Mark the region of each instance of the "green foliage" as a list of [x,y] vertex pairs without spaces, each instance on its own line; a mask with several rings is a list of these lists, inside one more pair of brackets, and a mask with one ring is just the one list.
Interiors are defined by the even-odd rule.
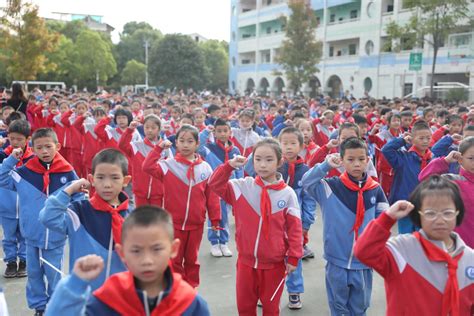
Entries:
[[166,36],[153,47],[150,53],[149,64],[149,70],[151,77],[156,85],[161,85],[167,88],[189,88],[200,89],[204,88],[209,77],[209,73],[205,61],[204,55],[197,43],[187,36],[178,34],[171,34]]
[[2,53],[0,57],[6,64],[6,72],[15,80],[32,80],[36,79],[38,75],[56,67],[54,61],[48,61],[45,54],[53,51],[58,39],[57,35],[48,31],[43,20],[38,15],[38,7],[31,3],[20,0],[11,0],[0,19],[2,26],[0,29],[0,47],[3,47]]
[[52,32],[59,33],[63,35],[73,41],[77,41],[76,40],[79,34],[88,28],[82,20],[76,20],[68,22],[50,20],[46,22],[47,28]]
[[207,83],[207,88],[213,91],[215,91],[219,89],[224,90],[228,87],[228,64],[229,60],[228,51],[228,44],[223,41],[214,40],[210,40],[200,44],[200,47],[203,53],[207,69],[210,75],[208,85]]
[[454,88],[456,89],[451,89],[447,92],[446,99],[449,101],[453,101],[457,102],[462,101],[467,101],[468,99],[469,90],[462,88]]
[[315,15],[305,0],[292,0],[288,3],[292,13],[290,18],[282,17],[282,22],[286,27],[286,37],[282,43],[279,54],[276,59],[277,63],[281,65],[287,78],[290,82],[290,86],[293,88],[294,92],[298,91],[304,83],[309,81],[314,74],[320,70],[315,66],[319,63],[322,52],[322,44],[314,38],[317,25],[317,20]]
[[126,63],[126,64],[121,74],[121,83],[125,85],[131,85],[142,84],[146,81],[145,80],[146,65],[135,60],[131,60]]
[[74,67],[74,78],[76,78],[78,84],[87,85],[91,85],[92,82],[96,82],[96,80],[98,75],[98,84],[105,84],[110,76],[113,76],[117,71],[116,63],[111,51],[109,44],[96,32],[89,30],[83,30],[78,36],[75,44],[74,63],[78,67]]

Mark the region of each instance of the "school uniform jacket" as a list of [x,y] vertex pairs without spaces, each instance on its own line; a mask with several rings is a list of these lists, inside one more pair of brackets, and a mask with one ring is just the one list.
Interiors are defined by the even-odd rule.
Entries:
[[[325,178],[330,169],[329,163],[325,162],[314,167],[303,176],[302,183],[303,187],[309,195],[313,197],[320,206],[322,214],[323,226],[324,258],[329,262],[342,268],[349,269],[367,269],[368,267],[361,263],[358,259],[353,256],[353,249],[355,242],[355,233],[353,229],[356,217],[356,210],[358,193],[350,190],[342,183],[339,177]],[[363,231],[370,221],[378,216],[389,207],[388,203],[382,189],[379,185],[377,188],[364,192],[363,195],[365,208],[364,219],[362,224],[359,229],[359,234]],[[366,181],[364,180],[359,183],[360,187]],[[356,183],[357,181],[350,179]]]
[[[412,315],[441,315],[443,295],[448,275],[446,263],[430,261],[427,257],[418,239],[413,234],[403,234],[390,238],[391,228],[396,222],[386,214],[382,214],[379,218],[371,222],[358,240],[355,249],[355,254],[362,262],[376,270],[385,280],[387,304],[387,316]],[[474,251],[464,244],[458,234],[454,233],[456,248],[453,254],[455,256],[463,252],[462,256],[458,263],[457,274],[460,302],[460,315],[472,315],[474,303]],[[420,230],[420,234],[429,241],[441,249],[445,249],[443,242],[429,240],[424,232]]]
[[235,146],[237,146],[240,151],[242,155],[248,157],[253,150],[254,145],[260,140],[260,136],[256,132],[251,129],[250,130],[246,130],[239,128],[232,128],[232,135],[231,140]]
[[388,175],[393,176],[393,169],[381,153],[381,150],[386,143],[392,139],[400,136],[398,132],[396,136],[391,133],[389,129],[387,129],[382,131],[375,135],[369,135],[369,141],[374,144],[375,144],[376,148],[376,155],[377,165],[376,169],[378,173],[382,173]]
[[329,142],[331,133],[335,130],[333,126],[325,126],[321,124],[320,123],[320,119],[317,118],[313,120],[313,140],[317,145],[321,147],[325,145]]
[[450,152],[454,150],[458,151],[458,144],[455,144],[451,136],[452,135],[446,135],[441,138],[441,139],[437,141],[431,149],[433,154],[433,157],[444,157],[448,156]]
[[206,217],[206,210],[213,226],[218,226],[221,219],[220,209],[218,196],[210,190],[207,181],[212,173],[212,169],[208,163],[204,161],[194,167],[194,179],[188,180],[187,176],[188,166],[178,162],[173,157],[161,161],[162,147],[156,146],[145,159],[143,165],[143,171],[151,175],[163,184],[164,198],[163,207],[169,211],[173,218],[174,228],[178,230],[194,230],[203,227]]
[[281,264],[287,256],[289,264],[296,266],[302,255],[302,236],[301,213],[296,195],[292,188],[288,186],[279,191],[268,190],[271,202],[271,215],[268,220],[269,234],[267,239],[262,230],[262,222],[260,200],[262,190],[260,186],[256,184],[255,179],[250,177],[229,180],[234,169],[227,163],[217,168],[209,181],[210,187],[227,203],[232,205],[235,218],[236,230],[236,243],[240,261],[246,265],[258,269],[272,269],[277,264]]
[[[43,226],[39,220],[39,213],[43,206],[48,196],[59,193],[62,188],[70,184],[70,182],[79,179],[74,171],[49,174],[50,182],[48,188],[43,188],[43,175],[32,171],[24,166],[14,170],[15,166],[19,161],[12,156],[9,156],[0,167],[0,186],[17,192],[19,196],[19,209],[20,231],[27,241],[28,245],[43,249],[52,249],[65,245],[65,235],[50,230]],[[82,195],[75,195],[73,199],[82,199]]]
[[[121,272],[110,277],[102,287],[92,293],[88,283],[73,274],[63,279],[58,285],[46,309],[46,316],[54,316],[58,314],[84,316],[118,316],[122,315],[133,316],[146,316],[146,304],[149,309],[146,292],[136,288],[133,276],[130,272]],[[165,272],[165,277],[167,281],[167,288],[159,295],[157,303],[154,309],[149,311],[151,316],[209,316],[210,314],[207,304],[196,292],[193,288],[184,281],[179,274],[173,273],[169,267]]]
[[75,153],[72,155],[82,154],[83,145],[84,145],[83,139],[83,135],[79,131],[78,129],[73,127],[76,123],[79,117],[71,110],[65,112],[61,117],[61,122],[65,128],[65,137],[70,140],[69,143],[69,148]]
[[92,168],[92,161],[94,157],[99,151],[103,149],[104,144],[98,137],[94,130],[94,129],[97,124],[94,119],[90,117],[86,118],[85,116],[79,116],[74,122],[73,126],[83,137],[83,148],[82,152],[83,158],[83,165],[90,171]]
[[[132,185],[134,194],[141,198],[151,199],[151,197],[158,198],[161,204],[163,197],[163,184],[148,173],[144,172],[142,166],[145,159],[153,148],[151,142],[146,142],[145,140],[133,141],[134,129],[127,128],[120,138],[118,146],[126,155],[132,163],[132,171],[133,175],[132,180]],[[162,158],[166,157],[166,152],[162,152]]]
[[410,152],[402,149],[406,144],[405,140],[402,137],[391,139],[382,149],[382,154],[394,170],[394,177],[390,193],[389,200],[391,204],[399,200],[403,200],[407,199],[411,193],[419,183],[418,176],[421,170],[421,158],[414,152]]

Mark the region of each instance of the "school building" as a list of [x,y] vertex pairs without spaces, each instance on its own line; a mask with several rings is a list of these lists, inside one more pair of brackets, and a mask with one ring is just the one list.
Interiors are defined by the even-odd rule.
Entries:
[[[359,98],[366,94],[378,98],[404,97],[412,94],[420,97],[429,93],[433,55],[433,48],[425,42],[423,47],[414,47],[409,39],[417,34],[408,34],[397,43],[387,41],[386,26],[392,21],[402,24],[408,21],[413,14],[417,14],[416,10],[404,8],[404,0],[307,0],[317,17],[319,24],[315,37],[323,43],[323,56],[318,66],[319,70],[303,87],[301,93],[312,96],[322,92],[333,96],[352,95]],[[231,0],[231,39],[229,47],[229,90],[233,93],[254,93],[277,96],[283,93],[292,94],[287,77],[275,75],[275,71],[280,69],[275,60],[285,35],[285,26],[279,17],[290,13],[286,0]],[[470,92],[472,101],[474,98],[474,30],[466,25],[450,35],[439,50],[434,81],[440,97],[450,88],[460,87]],[[474,0],[471,0],[470,11],[474,13]],[[399,53],[393,50],[397,44],[401,47]],[[422,53],[412,55],[412,68],[410,64],[410,53]]]

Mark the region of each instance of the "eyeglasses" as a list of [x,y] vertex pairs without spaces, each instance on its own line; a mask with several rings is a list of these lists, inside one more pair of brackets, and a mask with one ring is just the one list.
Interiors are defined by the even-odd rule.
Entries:
[[459,213],[460,212],[452,209],[448,209],[441,212],[437,212],[432,210],[426,210],[423,212],[419,211],[418,213],[422,216],[428,221],[433,221],[437,219],[438,219],[440,215],[445,221],[449,221],[455,219]]

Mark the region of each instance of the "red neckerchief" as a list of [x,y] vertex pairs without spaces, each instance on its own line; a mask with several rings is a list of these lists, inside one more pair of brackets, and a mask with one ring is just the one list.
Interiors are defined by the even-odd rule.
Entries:
[[415,152],[417,155],[421,160],[421,164],[420,171],[424,169],[432,158],[432,153],[428,148],[423,155],[415,146],[411,146],[411,147],[409,150],[409,152]]
[[229,140],[227,148],[224,143],[219,140],[216,140],[216,145],[224,151],[225,155],[225,161],[223,162],[227,162],[229,159],[229,154],[233,149],[233,145],[231,141]]
[[116,244],[121,244],[121,236],[122,226],[125,219],[118,213],[122,211],[128,210],[129,202],[128,197],[119,205],[115,208],[103,199],[95,192],[93,196],[90,200],[90,203],[95,210],[110,213],[112,218],[112,228],[113,238]]
[[304,164],[304,162],[302,158],[298,157],[297,158],[294,162],[287,161],[288,165],[288,183],[291,187],[293,185],[295,177],[295,173],[296,165],[303,164]]
[[[26,146],[22,156],[16,165],[16,167],[19,167],[23,165],[25,160],[29,159],[30,157],[34,155],[34,154],[31,148],[30,148],[27,143]],[[10,156],[14,148],[11,145],[4,149],[4,153]]]
[[443,295],[441,315],[446,316],[448,315],[453,316],[460,316],[459,288],[457,274],[458,263],[464,253],[462,252],[453,258],[446,252],[424,238],[419,232],[412,233],[419,241],[426,255],[430,261],[441,262],[447,262],[448,276]]
[[[144,144],[150,147],[154,148],[155,147],[155,143],[154,145],[146,136],[143,141],[144,141]],[[157,144],[159,143],[160,139],[160,137],[158,137],[157,140]]]
[[199,164],[203,162],[202,158],[197,154],[195,154],[195,158],[192,162],[184,157],[179,153],[177,153],[174,158],[178,162],[186,165],[189,167],[186,174],[187,178],[190,182],[194,181],[195,177],[194,172],[194,167]]
[[363,222],[364,217],[365,209],[363,194],[366,191],[371,190],[379,186],[379,183],[378,183],[370,177],[368,176],[363,186],[360,187],[350,179],[346,171],[339,177],[343,185],[350,190],[358,193],[357,201],[356,216],[355,222],[353,228],[355,234],[355,238],[357,241],[359,233],[359,229]]
[[399,130],[393,131],[390,127],[389,129],[389,133],[394,137],[399,137]]
[[48,169],[45,168],[37,156],[34,157],[28,161],[25,165],[25,167],[36,173],[43,175],[43,192],[46,192],[49,186],[50,181],[50,177],[49,177],[51,173],[62,173],[69,172],[73,171],[73,167],[58,153],[56,153],[51,164]]
[[311,139],[310,141],[307,145],[305,144],[304,146],[306,151],[304,161],[307,162],[311,159],[313,150],[318,148],[318,144],[317,146]]
[[[138,296],[133,274],[129,271],[124,272],[113,274],[100,288],[92,294],[100,301],[121,315],[134,316],[145,316],[144,301]],[[191,287],[190,285],[183,281],[181,275],[172,272],[172,284],[169,293],[151,312],[151,316],[166,316],[181,315],[187,310],[194,300],[197,294],[196,290]]]
[[255,183],[260,186],[262,190],[260,200],[260,208],[262,220],[262,230],[266,239],[268,239],[269,233],[269,222],[272,209],[271,208],[271,202],[268,190],[273,190],[277,191],[282,190],[287,186],[283,181],[279,181],[278,183],[267,185],[266,186],[260,176],[255,177]]
[[118,127],[117,126],[116,130],[119,134],[120,135],[124,134],[123,133],[123,131]]
[[207,126],[204,124],[197,126],[196,124],[196,128],[198,128],[201,133]]

